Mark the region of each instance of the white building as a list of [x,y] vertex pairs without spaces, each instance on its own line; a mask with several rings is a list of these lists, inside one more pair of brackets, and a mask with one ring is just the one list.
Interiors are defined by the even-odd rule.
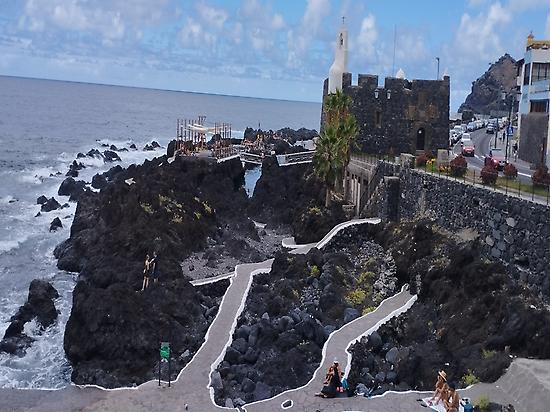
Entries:
[[518,122],[520,138],[519,158],[537,164],[544,160],[550,166],[550,40],[535,40],[534,36],[529,34],[527,41],[524,59],[518,62],[518,86],[521,92],[521,96],[519,104]]
[[338,33],[336,41],[335,59],[329,71],[328,93],[334,93],[338,90],[342,90],[342,84],[343,74],[348,72],[348,32],[343,21],[343,23]]

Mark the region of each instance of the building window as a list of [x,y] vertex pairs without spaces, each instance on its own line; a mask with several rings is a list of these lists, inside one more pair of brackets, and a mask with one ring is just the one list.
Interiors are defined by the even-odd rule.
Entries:
[[381,126],[381,111],[377,110],[375,113],[375,126],[378,128],[382,127]]
[[531,64],[529,63],[524,66],[524,78],[523,85],[529,85],[529,81],[530,71]]
[[424,128],[420,128],[417,130],[416,143],[416,150],[424,150],[425,148],[425,130]]
[[533,63],[532,82],[533,83],[539,81],[550,79],[550,63]]
[[547,113],[548,111],[548,106],[549,100],[538,100],[536,101],[531,101],[531,103],[530,112],[535,113]]

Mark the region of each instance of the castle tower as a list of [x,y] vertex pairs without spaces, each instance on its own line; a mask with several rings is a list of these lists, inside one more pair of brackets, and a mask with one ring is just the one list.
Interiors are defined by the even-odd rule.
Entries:
[[345,26],[344,19],[343,17],[342,25],[337,36],[335,54],[335,59],[329,71],[328,93],[334,93],[338,90],[342,90],[342,78],[344,73],[348,72],[348,32]]

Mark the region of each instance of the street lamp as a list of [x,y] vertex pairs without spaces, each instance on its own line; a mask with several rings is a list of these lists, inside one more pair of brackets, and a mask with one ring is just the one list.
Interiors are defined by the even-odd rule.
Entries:
[[[497,146],[497,143],[499,131],[499,122],[498,124],[499,118],[497,113],[496,120],[496,128],[494,142],[494,147],[496,150]],[[506,97],[506,93],[504,91],[502,92],[501,93],[501,100],[504,101],[505,101]]]
[[508,159],[509,135],[509,131],[512,126],[512,113],[514,102],[518,97],[519,97],[520,93],[518,90],[514,90],[510,92],[508,96],[509,100],[509,110],[508,123],[508,127],[506,131],[506,141],[505,158],[506,163]]

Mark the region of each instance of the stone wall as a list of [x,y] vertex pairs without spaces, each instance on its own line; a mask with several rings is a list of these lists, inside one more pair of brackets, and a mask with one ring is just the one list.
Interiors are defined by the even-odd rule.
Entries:
[[[361,151],[365,153],[377,154],[395,153],[414,153],[418,150],[435,150],[448,147],[450,78],[446,77],[442,80],[409,80],[387,77],[383,87],[378,87],[378,76],[359,74],[357,85],[352,85],[352,75],[346,72],[343,77],[343,92],[352,98],[352,112],[356,117],[359,129],[357,141]],[[328,81],[325,80],[323,91],[323,102],[328,92]],[[321,113],[321,130],[324,122],[324,113]],[[419,132],[424,138],[417,139]]]
[[[384,163],[385,174],[399,176],[401,196],[397,199],[400,219],[410,219],[424,217],[431,219],[441,227],[455,233],[462,233],[470,237],[477,236],[480,241],[482,253],[490,259],[499,259],[506,264],[510,264],[512,274],[520,280],[532,286],[550,297],[550,207],[538,204],[453,180],[427,174],[405,167]],[[388,196],[387,180],[378,187],[377,196],[370,199],[365,209],[364,215],[379,214],[383,219],[396,206],[391,204],[395,200],[395,196]]]
[[523,160],[537,165],[541,164],[542,158],[542,153],[546,153],[546,143],[548,134],[549,122],[549,114],[545,113],[530,113],[521,115],[520,143],[518,150],[518,157]]

